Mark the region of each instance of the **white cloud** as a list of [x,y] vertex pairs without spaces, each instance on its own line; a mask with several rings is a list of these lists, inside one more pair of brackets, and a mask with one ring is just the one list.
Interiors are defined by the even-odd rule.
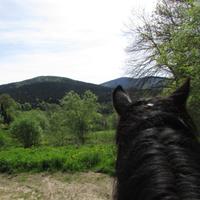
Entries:
[[[52,75],[63,76],[89,82],[100,83],[123,75],[123,68],[125,64],[125,54],[124,49],[126,46],[126,41],[123,37],[121,31],[131,14],[132,9],[146,8],[151,11],[154,0],[147,1],[143,0],[121,0],[117,1],[113,0],[103,0],[99,1],[95,0],[41,0],[9,0],[9,5],[13,5],[20,11],[24,12],[18,18],[14,18],[15,15],[20,15],[20,12],[16,11],[11,18],[5,15],[0,21],[0,49],[0,69],[3,78],[0,81],[2,83],[24,79],[40,75]],[[3,53],[5,45],[9,52]],[[2,9],[9,9],[7,3]]]

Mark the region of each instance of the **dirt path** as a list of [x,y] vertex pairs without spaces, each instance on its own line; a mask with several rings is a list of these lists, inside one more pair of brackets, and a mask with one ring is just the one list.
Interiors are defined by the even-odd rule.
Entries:
[[70,174],[62,173],[46,174],[42,173],[38,174],[26,174],[10,175],[0,174],[0,199],[3,200],[66,200],[110,200],[112,194],[113,180],[108,176],[101,174],[95,173],[89,172],[91,173],[82,173]]

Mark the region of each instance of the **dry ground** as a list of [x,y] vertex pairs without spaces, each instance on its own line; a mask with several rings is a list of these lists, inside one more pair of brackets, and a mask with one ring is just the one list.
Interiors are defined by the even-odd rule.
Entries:
[[32,174],[27,174],[27,173],[15,175],[10,175],[0,174],[0,200],[66,200],[106,200],[111,199],[113,183],[113,179],[106,175],[102,174],[89,172],[90,173],[77,173],[73,174],[59,173],[50,174],[46,173]]

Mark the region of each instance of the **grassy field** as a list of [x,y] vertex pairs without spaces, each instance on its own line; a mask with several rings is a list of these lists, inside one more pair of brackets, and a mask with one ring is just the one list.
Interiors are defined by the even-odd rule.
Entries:
[[20,148],[12,148],[4,149],[0,151],[0,172],[12,173],[25,172],[37,172],[52,171],[75,172],[85,172],[89,171],[107,173],[105,174],[114,175],[115,152],[114,137],[114,131],[106,131],[102,132],[89,133],[86,139],[86,144],[81,146],[69,145],[62,147],[49,147],[27,148],[28,149]]
[[115,131],[111,130],[109,131],[103,131],[93,132],[89,133],[86,137],[86,143],[89,144],[114,144],[115,140],[114,142],[114,137]]
[[108,200],[112,198],[112,191],[114,180],[112,176],[114,175],[115,156],[114,131],[103,131],[90,133],[86,136],[86,143],[83,145],[74,145],[70,144],[62,147],[43,146],[32,148],[12,147],[2,148],[0,151],[0,199],[5,200],[59,200],[63,199],[76,200]]

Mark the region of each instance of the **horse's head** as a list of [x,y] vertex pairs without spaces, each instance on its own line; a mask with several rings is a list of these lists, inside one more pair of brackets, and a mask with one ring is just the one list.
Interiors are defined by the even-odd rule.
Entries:
[[134,134],[134,132],[140,131],[144,129],[166,125],[167,123],[175,128],[180,126],[184,124],[191,128],[193,125],[191,120],[186,110],[186,102],[189,94],[190,86],[190,80],[188,79],[183,85],[170,95],[167,97],[157,97],[149,99],[138,100],[136,101],[132,100],[128,93],[120,86],[115,89],[113,93],[113,105],[119,116],[118,134],[120,131],[125,135],[130,134]]
[[170,112],[172,108],[173,110],[178,112],[183,110],[184,108],[185,110],[186,101],[188,97],[190,88],[190,81],[188,78],[187,80],[182,86],[169,96],[164,98],[154,98],[145,100],[141,100],[135,101],[131,99],[129,95],[125,92],[121,86],[119,86],[114,90],[113,95],[113,104],[118,114],[122,117],[128,113],[133,113],[131,114],[137,115],[142,113],[146,116],[147,112],[157,111],[161,111]]
[[[199,160],[199,152],[200,154],[199,144],[196,139],[195,134],[194,125],[186,110],[186,102],[189,94],[190,86],[189,78],[180,88],[167,97],[157,97],[149,99],[136,101],[132,100],[128,94],[119,86],[113,91],[113,104],[119,116],[119,120],[116,139],[117,145],[116,176],[116,188],[114,197],[116,200],[147,199],[186,199],[190,196],[192,197],[187,199],[198,199],[200,182],[196,174],[200,174],[198,170],[200,165]],[[190,184],[192,188],[188,188]],[[185,177],[183,178],[183,173]],[[190,181],[188,186],[189,179]]]

